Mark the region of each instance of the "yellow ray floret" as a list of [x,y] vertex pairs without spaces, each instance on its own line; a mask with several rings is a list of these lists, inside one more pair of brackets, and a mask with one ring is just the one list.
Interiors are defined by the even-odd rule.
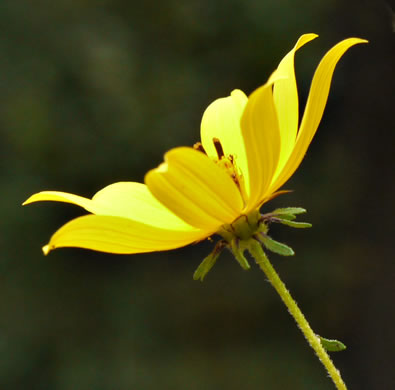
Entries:
[[89,215],[72,220],[57,231],[51,238],[50,242],[43,249],[45,254],[51,250],[60,247],[78,247],[113,253],[137,253],[171,249],[184,246],[207,237],[207,232],[188,225],[155,199],[144,184],[131,182],[120,182],[108,186],[100,191],[91,199],[67,193],[54,191],[45,191],[32,195],[24,204],[40,201],[54,201],[71,203],[79,206],[96,215]]
[[206,232],[197,230],[176,230],[164,229],[125,218],[90,214],[74,219],[63,226],[52,236],[49,243],[42,248],[46,255],[50,250],[60,247],[77,247],[104,252],[123,254],[142,253],[147,252],[168,250],[178,248],[206,238]]

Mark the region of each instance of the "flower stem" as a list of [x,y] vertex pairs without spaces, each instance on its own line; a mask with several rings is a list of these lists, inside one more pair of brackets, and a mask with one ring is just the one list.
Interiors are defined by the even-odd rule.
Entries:
[[315,334],[295,301],[292,297],[284,284],[271,264],[260,244],[256,240],[252,239],[248,248],[249,251],[261,269],[266,275],[273,286],[278,293],[296,322],[308,342],[315,352],[317,356],[328,372],[328,373],[338,390],[347,390],[347,388],[341,377],[340,373],[334,365],[328,354],[321,344],[319,337]]

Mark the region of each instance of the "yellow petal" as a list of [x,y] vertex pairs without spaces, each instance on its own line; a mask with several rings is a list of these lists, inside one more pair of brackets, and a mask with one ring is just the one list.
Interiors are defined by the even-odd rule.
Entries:
[[247,212],[256,208],[264,197],[268,188],[277,165],[280,152],[280,136],[277,116],[274,104],[272,90],[272,84],[281,76],[275,71],[266,84],[257,89],[250,95],[241,120],[242,132],[247,155],[250,184],[250,196],[247,207],[245,211]]
[[[95,194],[92,200],[96,203],[107,206],[110,205],[117,213],[107,213],[103,215],[113,215],[132,219],[143,223],[161,228],[183,230],[194,229],[179,218],[154,197],[145,184],[132,182],[119,182],[106,187]],[[95,214],[104,214],[96,212]]]
[[187,231],[161,229],[128,219],[119,217],[96,215],[87,215],[75,219],[67,223],[63,226],[51,237],[50,242],[42,248],[45,254],[56,248],[63,247],[76,247],[111,253],[124,254],[140,253],[167,250],[178,248],[207,237],[206,232],[201,230]]
[[145,181],[149,189],[157,199],[179,217],[192,226],[214,232],[224,223],[230,223],[239,216],[244,205],[238,188],[227,172],[221,168],[203,153],[187,147],[179,147],[171,150],[165,154],[165,163],[147,173]]
[[161,228],[180,230],[196,230],[179,218],[154,198],[152,194],[144,184],[133,182],[120,182],[109,185],[95,194],[92,200],[72,194],[54,191],[45,191],[32,195],[23,205],[39,201],[54,201],[71,203],[79,206],[94,214],[101,215],[116,216],[130,219]]
[[219,139],[225,156],[233,155],[236,166],[242,173],[247,191],[249,190],[248,168],[246,154],[240,124],[241,117],[248,100],[247,96],[241,90],[234,90],[230,96],[216,100],[208,106],[203,115],[201,125],[201,141],[207,155],[214,159],[218,159],[217,151],[214,144],[214,139]]
[[289,158],[281,172],[277,175],[271,186],[270,190],[273,192],[286,182],[299,166],[318,127],[326,104],[332,78],[335,67],[342,56],[349,48],[356,44],[368,42],[366,40],[355,38],[350,38],[340,42],[327,52],[316,69],[312,82],[301,125],[299,130],[294,148]]
[[273,94],[274,101],[278,117],[281,141],[280,155],[277,170],[281,169],[285,164],[293,149],[296,138],[298,126],[298,116],[299,112],[298,95],[294,67],[294,56],[296,51],[311,40],[319,36],[315,34],[304,34],[299,39],[293,49],[283,58],[278,67],[278,71],[287,75],[287,78],[278,80],[274,83]]
[[27,205],[35,202],[42,201],[53,201],[69,203],[78,205],[82,207],[91,212],[92,205],[92,201],[90,199],[86,198],[76,195],[68,193],[56,191],[41,191],[43,192],[36,193],[29,197],[22,205]]

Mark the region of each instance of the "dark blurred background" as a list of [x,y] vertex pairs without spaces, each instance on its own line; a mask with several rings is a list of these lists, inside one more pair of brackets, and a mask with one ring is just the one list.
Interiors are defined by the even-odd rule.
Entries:
[[44,257],[40,248],[60,225],[85,211],[71,205],[44,203],[22,208],[21,203],[35,191],[55,189],[90,196],[103,187],[117,181],[142,181],[146,171],[160,163],[165,150],[178,145],[190,145],[198,140],[201,115],[210,102],[238,87],[249,93],[263,83],[302,33],[315,32],[321,36],[298,52],[296,63],[301,100],[304,104],[313,72],[324,53],[337,42],[352,35],[368,39],[370,44],[353,47],[338,64],[322,124],[300,169],[284,188],[295,190],[266,205],[266,211],[279,206],[303,206],[310,212],[302,218],[314,224],[311,230],[298,230],[282,227],[272,230],[275,238],[292,246],[297,256],[284,259],[274,255],[270,258],[318,334],[342,340],[349,349],[332,355],[350,389],[394,389],[394,267],[393,250],[394,54],[393,13],[386,1],[233,0],[165,1],[79,0],[5,0],[0,3],[0,149],[1,153],[0,362],[0,386],[2,390],[216,389],[334,389],[329,379],[280,300],[257,266],[246,272],[225,252],[203,283],[192,281],[192,273],[213,245],[208,242],[171,252],[121,256],[64,248]]

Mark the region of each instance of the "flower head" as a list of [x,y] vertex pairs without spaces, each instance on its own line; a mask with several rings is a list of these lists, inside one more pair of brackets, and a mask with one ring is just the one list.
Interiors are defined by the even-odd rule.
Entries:
[[201,125],[201,142],[193,147],[180,147],[168,151],[161,165],[147,173],[144,184],[132,182],[121,182],[110,185],[101,190],[90,199],[67,193],[54,191],[45,191],[32,195],[24,204],[40,201],[55,201],[71,203],[81,206],[91,213],[68,222],[55,233],[43,249],[46,254],[51,250],[60,247],[78,247],[113,253],[137,253],[175,249],[206,238],[216,233],[221,234],[227,241],[231,241],[228,236],[234,232],[236,238],[243,240],[258,232],[264,234],[259,223],[259,207],[278,193],[278,189],[287,181],[299,166],[318,127],[325,107],[335,66],[347,49],[356,44],[367,41],[356,38],[347,39],[339,43],[326,53],[315,71],[302,120],[299,125],[298,97],[294,68],[294,56],[297,49],[318,36],[314,34],[304,34],[298,41],[292,50],[283,58],[278,67],[266,83],[257,89],[248,98],[241,90],[234,90],[230,96],[216,100],[204,112]]

